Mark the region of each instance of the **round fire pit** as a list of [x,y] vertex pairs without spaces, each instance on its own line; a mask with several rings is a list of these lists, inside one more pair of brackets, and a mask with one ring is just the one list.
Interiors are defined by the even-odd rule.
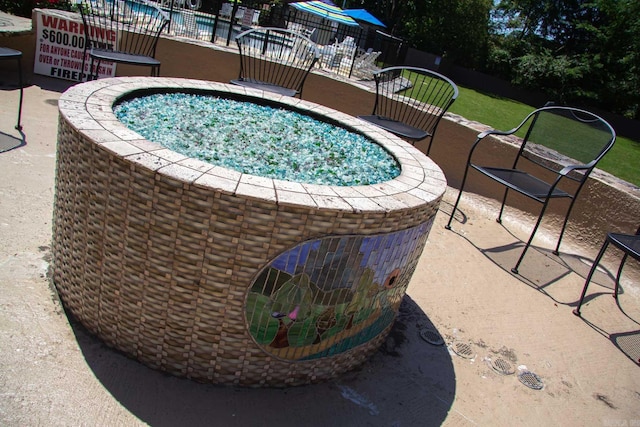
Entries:
[[[330,379],[364,362],[385,341],[420,256],[446,185],[443,173],[432,161],[406,142],[350,116],[316,104],[224,84],[181,79],[132,77],[99,80],[74,86],[61,96],[53,235],[53,281],[66,307],[82,324],[108,344],[151,367],[206,382],[258,386],[296,385]],[[143,95],[176,92],[214,96],[294,111],[364,136],[387,151],[399,164],[400,174],[393,179],[371,185],[324,185],[252,175],[177,153],[127,128],[114,114],[114,106]]]

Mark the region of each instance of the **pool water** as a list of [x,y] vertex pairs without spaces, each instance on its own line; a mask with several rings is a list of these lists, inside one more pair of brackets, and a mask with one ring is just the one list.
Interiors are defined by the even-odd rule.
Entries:
[[400,168],[394,157],[381,146],[362,135],[290,110],[212,96],[183,93],[164,93],[135,98],[116,105],[113,110],[121,122],[147,139],[186,156],[202,160],[211,164],[262,177],[305,183],[341,186],[370,185],[391,180],[400,174]]

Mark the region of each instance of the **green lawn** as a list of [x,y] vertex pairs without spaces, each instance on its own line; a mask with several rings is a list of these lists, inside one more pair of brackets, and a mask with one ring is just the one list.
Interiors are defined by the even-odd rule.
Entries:
[[[486,94],[459,86],[460,95],[448,111],[462,116],[470,120],[477,121],[499,130],[508,130],[517,126],[525,116],[536,108],[531,106],[508,99]],[[640,170],[638,166],[640,158],[640,142],[618,136],[615,145],[607,155],[598,164],[599,168],[635,185],[640,186]]]

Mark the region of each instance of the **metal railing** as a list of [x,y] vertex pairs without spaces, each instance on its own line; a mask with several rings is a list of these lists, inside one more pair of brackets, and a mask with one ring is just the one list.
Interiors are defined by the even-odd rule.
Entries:
[[376,53],[377,63],[380,67],[401,64],[401,54],[402,40],[388,36],[371,27],[349,26],[337,23],[316,15],[302,12],[288,6],[272,6],[259,0],[243,0],[241,4],[233,1],[213,0],[155,0],[170,15],[171,21],[165,32],[170,35],[235,47],[234,39],[236,35],[247,29],[262,26],[286,28],[301,32],[316,43],[320,52],[319,67],[326,72],[347,77],[368,78],[366,74],[354,73],[354,69],[367,53]]

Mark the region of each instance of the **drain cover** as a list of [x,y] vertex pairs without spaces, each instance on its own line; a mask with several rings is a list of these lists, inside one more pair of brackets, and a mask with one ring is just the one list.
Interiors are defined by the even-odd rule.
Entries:
[[454,342],[451,347],[454,352],[459,356],[468,359],[470,359],[474,357],[474,353],[472,348],[470,344],[462,342]]
[[435,330],[431,328],[425,328],[420,330],[419,334],[424,340],[430,344],[439,346],[444,344],[444,340],[440,334]]
[[543,384],[541,380],[535,373],[528,371],[522,371],[518,376],[518,380],[526,386],[532,389],[536,390],[540,390],[543,388]]
[[500,358],[490,361],[489,364],[493,370],[500,374],[505,375],[511,375],[515,373],[515,369],[510,362]]

